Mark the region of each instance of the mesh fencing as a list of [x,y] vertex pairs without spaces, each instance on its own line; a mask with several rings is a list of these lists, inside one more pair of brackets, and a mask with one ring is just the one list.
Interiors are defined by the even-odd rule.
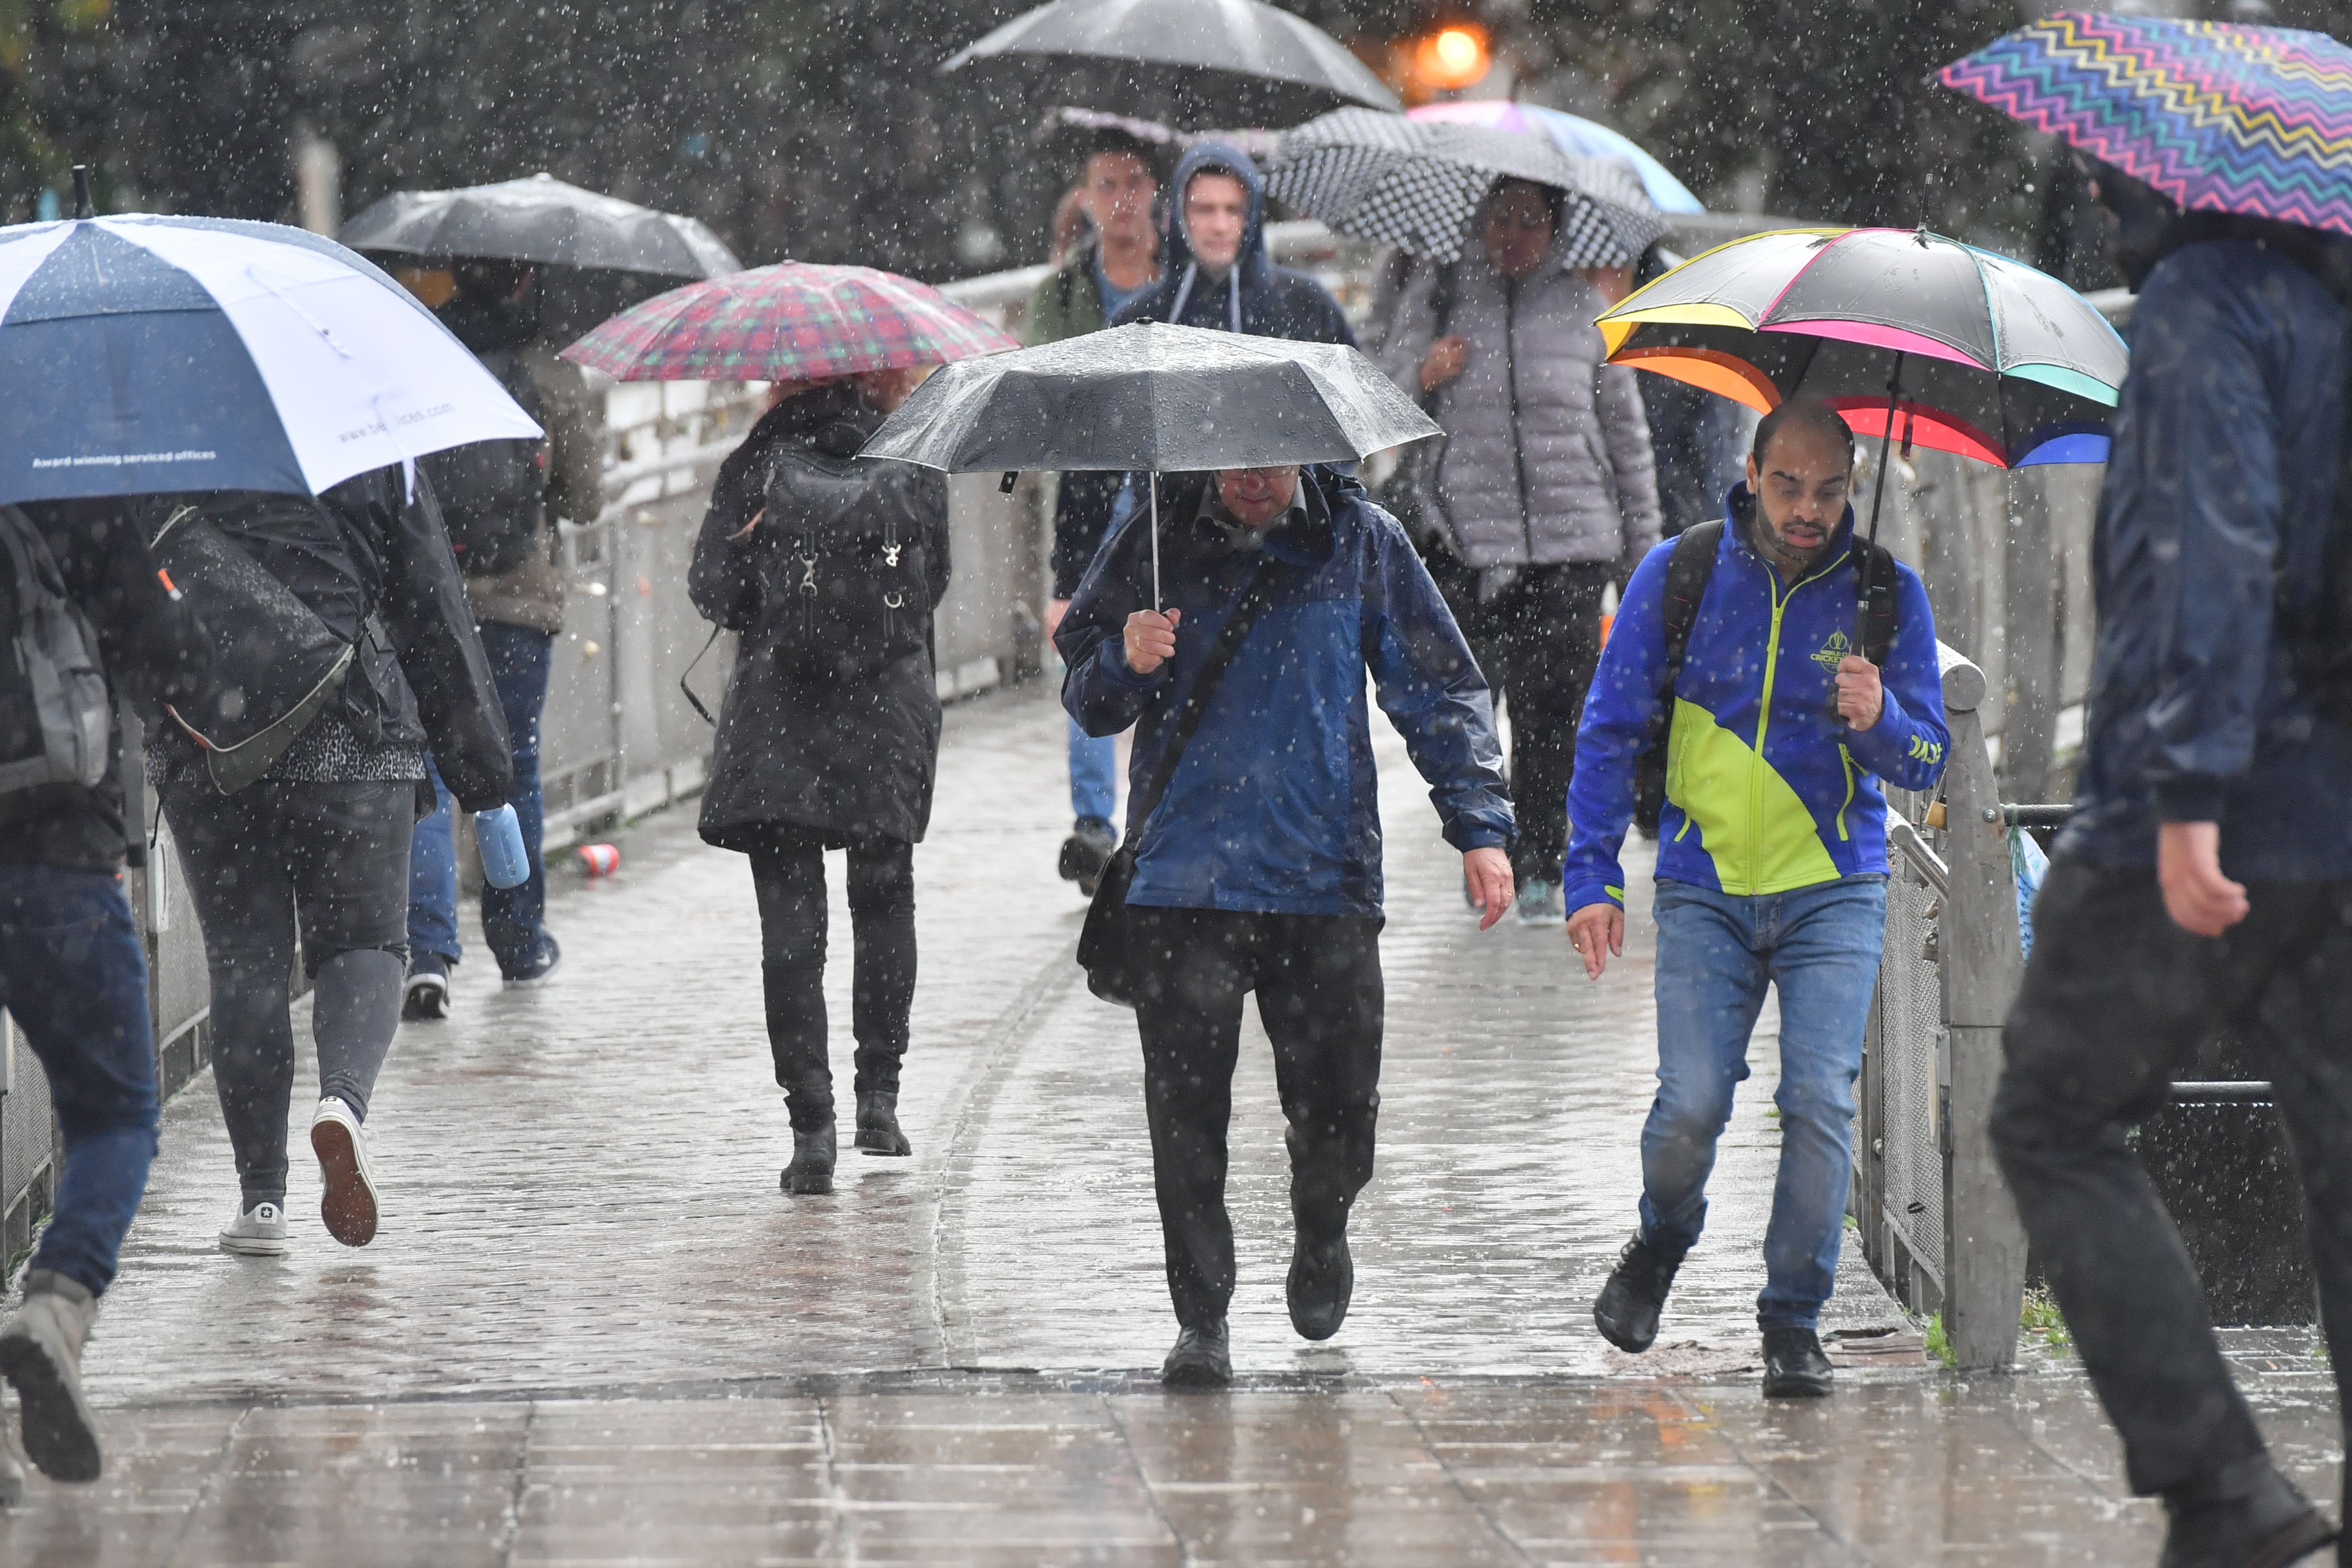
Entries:
[[1927,956],[1937,924],[1938,894],[1912,872],[1898,850],[1888,891],[1888,915],[1876,999],[1881,1106],[1883,1219],[1894,1227],[1909,1253],[1940,1282],[1945,1277],[1944,1244],[1946,1225],[1942,1144],[1938,1124],[1938,1046],[1943,1013],[1938,965]]
[[[0,1015],[0,1028],[9,1030],[13,1038],[0,1044],[0,1049],[13,1049],[13,1082],[10,1092],[0,1093],[0,1216],[12,1213],[40,1167],[50,1157],[52,1106],[47,1083],[39,1063],[12,1021]],[[0,1249],[0,1270],[9,1261],[5,1253],[22,1244],[22,1238],[8,1234]]]

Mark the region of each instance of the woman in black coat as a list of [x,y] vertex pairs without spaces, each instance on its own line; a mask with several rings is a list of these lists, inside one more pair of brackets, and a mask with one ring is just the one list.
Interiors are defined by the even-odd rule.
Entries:
[[945,478],[933,471],[854,456],[920,373],[888,370],[795,390],[777,401],[721,468],[695,550],[688,587],[698,610],[740,638],[721,711],[699,828],[706,841],[751,855],[761,920],[766,1014],[779,1085],[786,1092],[795,1148],[782,1184],[792,1194],[830,1193],[836,1145],[823,976],[827,936],[823,852],[845,849],[853,936],[857,1149],[880,1155],[910,1154],[895,1109],[917,967],[910,847],[924,835],[930,809],[941,725],[930,618],[948,584],[950,561]]

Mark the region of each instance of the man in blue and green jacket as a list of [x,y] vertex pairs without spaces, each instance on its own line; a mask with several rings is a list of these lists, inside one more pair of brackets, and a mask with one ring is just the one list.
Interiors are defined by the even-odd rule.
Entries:
[[[1564,876],[1570,940],[1594,980],[1623,943],[1624,877],[1616,857],[1634,806],[1636,766],[1664,719],[1669,747],[1654,892],[1659,1088],[1643,1132],[1641,1223],[1594,1308],[1602,1335],[1627,1352],[1648,1349],[1676,1268],[1704,1226],[1706,1184],[1768,986],[1780,992],[1781,1162],[1764,1246],[1768,1283],[1759,1298],[1767,1396],[1826,1395],[1832,1380],[1815,1325],[1833,1286],[1851,1173],[1853,1094],[1884,936],[1887,865],[1882,780],[1924,789],[1941,774],[1947,743],[1932,612],[1918,577],[1882,556],[1877,581],[1894,576],[1894,625],[1881,669],[1854,648],[1860,548],[1848,499],[1855,457],[1852,431],[1826,403],[1786,402],[1759,424],[1744,483],[1732,490],[1696,603],[1671,615],[1675,541],[1654,548],[1633,576],[1585,707],[1569,801],[1571,836]],[[1688,629],[1680,670],[1670,669],[1669,621]]]

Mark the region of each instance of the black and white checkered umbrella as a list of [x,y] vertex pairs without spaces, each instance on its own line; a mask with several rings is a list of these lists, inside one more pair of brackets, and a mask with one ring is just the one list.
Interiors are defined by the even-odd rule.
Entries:
[[1630,266],[1664,230],[1663,216],[1645,194],[1637,172],[1626,160],[1575,157],[1543,137],[1480,126],[1416,120],[1370,110],[1347,109],[1332,111],[1284,134],[1277,155],[1265,169],[1269,190],[1296,212],[1319,219],[1337,231],[1393,243],[1410,252],[1445,263],[1459,261],[1480,209],[1498,180],[1517,177],[1567,193],[1555,251],[1565,267]]

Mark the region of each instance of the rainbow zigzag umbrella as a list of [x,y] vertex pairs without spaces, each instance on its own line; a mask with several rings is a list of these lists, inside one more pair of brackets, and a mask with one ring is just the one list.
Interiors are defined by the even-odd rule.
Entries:
[[2191,210],[2222,211],[2352,235],[2352,50],[2315,31],[2067,11],[2024,27],[1943,68],[1938,80],[2133,175]]

